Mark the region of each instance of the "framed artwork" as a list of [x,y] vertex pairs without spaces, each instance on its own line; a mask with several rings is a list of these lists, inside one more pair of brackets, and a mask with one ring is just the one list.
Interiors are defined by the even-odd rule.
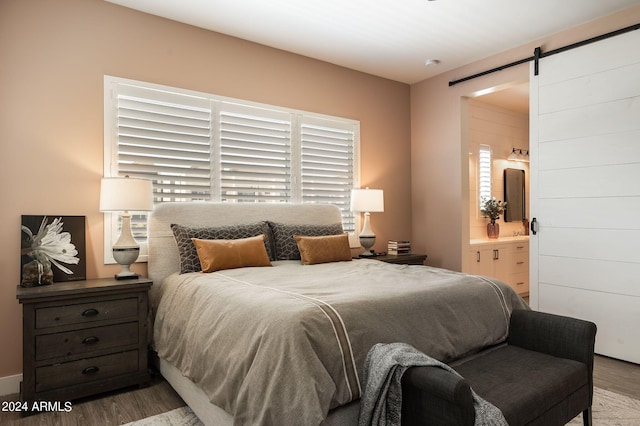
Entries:
[[86,279],[86,252],[85,229],[85,216],[56,216],[34,215],[22,215],[21,230],[21,278],[20,285],[24,287],[31,287],[50,284],[58,282]]

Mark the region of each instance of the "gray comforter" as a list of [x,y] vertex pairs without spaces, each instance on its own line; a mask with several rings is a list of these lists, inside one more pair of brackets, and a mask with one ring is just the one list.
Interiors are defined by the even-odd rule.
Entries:
[[232,414],[236,425],[318,425],[325,418],[329,410],[359,398],[364,362],[368,351],[376,343],[404,342],[441,361],[447,362],[506,339],[510,311],[515,308],[526,308],[526,304],[507,285],[487,279],[429,267],[388,264],[369,260],[305,266],[292,262],[275,262],[273,267],[235,269],[209,274],[195,273],[169,276],[162,285],[162,297],[156,315],[154,327],[154,343],[159,356],[167,360],[203,389],[212,402]]

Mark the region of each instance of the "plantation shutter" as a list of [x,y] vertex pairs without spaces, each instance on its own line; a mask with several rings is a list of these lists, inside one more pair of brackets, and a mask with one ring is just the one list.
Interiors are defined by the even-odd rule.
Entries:
[[117,93],[117,169],[120,176],[128,175],[152,180],[154,184],[154,198],[156,202],[208,200],[211,194],[210,184],[211,176],[210,164],[211,148],[211,114],[210,101],[204,98],[164,92],[136,87],[124,86],[126,93]]
[[291,114],[278,111],[226,103],[220,103],[219,128],[220,136],[219,155],[214,155],[214,161],[218,161],[216,167],[220,168],[219,199],[224,202],[289,202],[291,198]]
[[[357,121],[326,116],[169,87],[105,76],[105,176],[131,176],[153,181],[155,203],[183,201],[333,203],[342,210],[345,231],[354,231],[356,218],[349,210],[351,189],[359,186],[359,125]],[[105,221],[105,263],[112,263],[111,246],[121,232],[118,216],[107,214]],[[141,259],[145,259],[147,214],[132,213],[132,230],[141,247]]]
[[[112,85],[113,92],[109,94],[113,99],[111,105],[115,120],[104,124],[113,141],[109,167],[113,176],[127,176],[144,178],[153,181],[154,202],[206,200],[210,197],[211,110],[209,99],[125,84]],[[132,212],[131,227],[134,238],[141,244],[141,256],[146,257],[147,219],[148,214]],[[122,219],[117,215],[113,215],[112,220],[105,221],[105,234],[109,229],[110,239],[105,238],[105,244],[115,241],[120,233]],[[105,247],[105,257],[111,257],[111,250]],[[108,125],[112,125],[113,129],[107,129]]]
[[479,152],[478,178],[479,186],[478,190],[480,199],[480,206],[483,206],[483,199],[491,199],[492,195],[492,168],[491,147],[488,145],[480,145]]
[[356,130],[353,125],[309,117],[302,117],[300,136],[301,141],[300,148],[301,163],[300,167],[301,183],[301,198],[303,203],[327,203],[337,205],[341,210],[343,217],[343,225],[346,230],[352,232],[355,227],[355,218],[350,209],[350,194],[356,183],[355,172],[355,146]]

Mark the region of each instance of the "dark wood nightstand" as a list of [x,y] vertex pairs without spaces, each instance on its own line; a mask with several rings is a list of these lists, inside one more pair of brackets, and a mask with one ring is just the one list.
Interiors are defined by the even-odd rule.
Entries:
[[21,384],[20,397],[23,402],[44,401],[66,401],[132,385],[146,385],[149,381],[149,372],[147,367],[148,291],[153,281],[143,278],[125,281],[109,278],[57,283],[51,285],[29,288],[17,287],[17,298],[23,306],[23,380]]
[[420,265],[424,265],[424,262],[428,255],[420,254],[411,254],[391,255],[390,254],[380,256],[372,257],[370,258],[372,259],[395,264]]

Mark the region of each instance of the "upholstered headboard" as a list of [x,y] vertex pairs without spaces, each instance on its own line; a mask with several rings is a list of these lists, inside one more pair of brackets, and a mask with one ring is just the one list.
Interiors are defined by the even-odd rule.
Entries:
[[155,285],[159,285],[165,277],[180,270],[178,250],[171,228],[171,224],[178,224],[191,227],[208,227],[251,223],[259,221],[269,221],[297,225],[309,224],[328,225],[342,223],[341,213],[337,206],[331,205],[308,204],[218,203],[205,203],[201,202],[185,203],[163,203],[156,206],[149,219],[149,247],[148,276],[153,280]]

